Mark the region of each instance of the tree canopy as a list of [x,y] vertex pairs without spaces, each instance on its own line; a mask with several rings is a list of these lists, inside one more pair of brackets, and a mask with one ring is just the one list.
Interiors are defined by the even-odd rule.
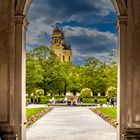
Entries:
[[[41,46],[31,51],[27,51],[26,56],[26,81],[27,94],[29,94],[33,93],[37,90],[43,90],[44,95],[50,94],[53,95],[62,95],[60,94],[66,95],[67,92],[71,92],[75,95],[76,93],[81,91],[83,88],[87,88],[91,89],[93,95],[97,95],[99,93],[105,95],[108,88],[112,86],[112,87],[117,88],[117,64],[116,57],[111,53],[108,57],[107,55],[106,61],[93,57],[85,60],[85,64],[81,66],[77,65],[75,66],[70,63],[65,63],[60,61],[59,57],[50,49],[46,46]],[[116,52],[112,52],[115,54],[116,56]]]

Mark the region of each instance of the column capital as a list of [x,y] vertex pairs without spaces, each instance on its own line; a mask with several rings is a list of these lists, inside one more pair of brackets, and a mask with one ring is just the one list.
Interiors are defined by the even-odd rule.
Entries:
[[117,29],[119,29],[120,25],[127,25],[128,17],[126,16],[117,16]]
[[23,25],[25,28],[26,30],[29,23],[28,20],[25,15],[15,15],[15,24],[18,25]]

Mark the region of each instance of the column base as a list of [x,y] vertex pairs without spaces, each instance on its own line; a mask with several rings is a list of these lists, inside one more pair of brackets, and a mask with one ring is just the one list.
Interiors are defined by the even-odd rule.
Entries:
[[124,133],[123,135],[122,133],[122,140],[140,140],[140,128],[129,128],[125,130]]
[[1,140],[17,140],[17,134],[13,133],[2,133],[1,136]]

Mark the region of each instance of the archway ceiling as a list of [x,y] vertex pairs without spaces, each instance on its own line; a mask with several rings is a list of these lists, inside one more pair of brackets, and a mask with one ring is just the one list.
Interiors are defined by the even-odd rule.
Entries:
[[27,13],[29,8],[32,1],[33,0],[15,0],[15,15],[23,15],[21,14],[26,15]]
[[127,14],[127,0],[112,0],[114,6],[116,10],[118,15],[126,16]]

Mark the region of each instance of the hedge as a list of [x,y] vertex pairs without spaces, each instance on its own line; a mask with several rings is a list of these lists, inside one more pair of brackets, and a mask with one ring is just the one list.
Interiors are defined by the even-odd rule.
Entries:
[[[83,103],[94,103],[94,98],[90,99],[86,98],[83,98]],[[106,99],[97,99],[97,103],[100,104],[106,104]]]
[[[49,102],[52,97],[50,96],[42,96],[41,99],[42,100],[38,103],[43,104],[45,104],[49,103]],[[99,104],[106,104],[106,101],[107,97],[105,96],[99,96],[98,98],[97,96],[97,100]],[[94,99],[96,98],[95,96],[93,96],[89,98],[83,98],[83,103],[94,103]],[[56,102],[56,103],[60,103],[62,99],[63,101],[65,97],[66,96],[52,96],[55,98]]]

